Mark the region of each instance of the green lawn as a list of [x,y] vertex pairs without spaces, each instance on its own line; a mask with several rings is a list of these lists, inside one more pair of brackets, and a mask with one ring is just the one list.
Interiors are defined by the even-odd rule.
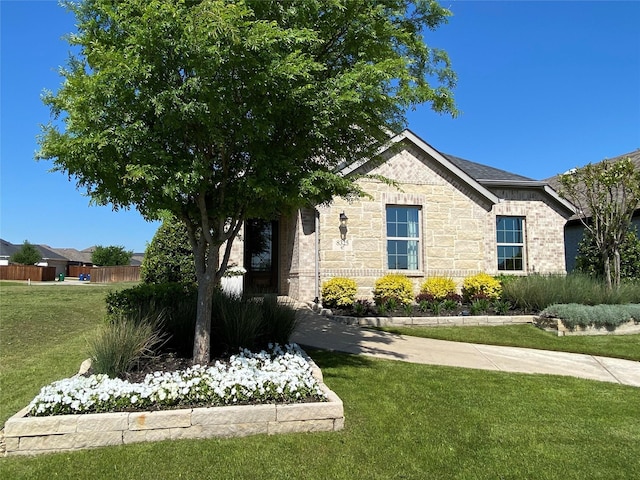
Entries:
[[[591,479],[632,478],[640,469],[640,388],[564,377],[514,374],[411,364],[329,352],[309,351],[323,371],[325,382],[344,400],[346,425],[342,432],[149,443],[68,453],[0,459],[0,478],[131,479],[186,478],[219,479]],[[0,285],[1,308],[0,345],[0,365],[2,420],[27,404],[44,383],[74,373],[85,354],[85,339],[94,332],[104,313],[103,296],[110,288],[46,286],[28,287]]]
[[107,292],[129,285],[121,284],[116,286],[94,285],[74,285],[59,283],[45,285],[8,282],[0,282],[0,420],[2,424],[12,415],[25,406],[39,391],[41,387],[55,380],[73,375],[87,356],[87,339],[96,332],[97,327],[105,315],[105,296]]
[[640,361],[640,335],[563,336],[562,338],[531,325],[523,324],[517,325],[482,327],[467,326],[451,327],[385,327],[378,330],[406,335],[462,342],[520,347],[578,353],[619,358]]

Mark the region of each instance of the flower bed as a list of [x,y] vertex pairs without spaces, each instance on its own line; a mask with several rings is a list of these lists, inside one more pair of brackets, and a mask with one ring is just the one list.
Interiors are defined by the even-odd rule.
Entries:
[[323,384],[321,372],[299,347],[292,345],[283,350],[276,346],[272,352],[255,354],[246,352],[231,358],[228,364],[217,363],[212,367],[197,366],[182,372],[148,375],[144,383],[134,384],[101,376],[77,377],[60,381],[45,387],[30,405],[7,421],[5,428],[6,455],[30,454],[154,440],[291,432],[340,430],[344,425],[342,401]]

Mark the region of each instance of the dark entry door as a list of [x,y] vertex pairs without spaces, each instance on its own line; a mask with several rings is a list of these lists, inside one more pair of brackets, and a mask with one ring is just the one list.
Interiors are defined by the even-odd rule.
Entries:
[[277,257],[278,245],[278,222],[253,219],[246,221],[244,236],[245,241],[244,264],[247,271],[245,278],[245,289],[247,293],[278,293],[278,261]]

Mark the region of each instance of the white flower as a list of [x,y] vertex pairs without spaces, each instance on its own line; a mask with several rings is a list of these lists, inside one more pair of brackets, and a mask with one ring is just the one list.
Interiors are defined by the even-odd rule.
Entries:
[[134,384],[118,379],[111,379],[104,375],[64,379],[44,387],[29,405],[29,415],[45,415],[113,411],[119,403],[119,398],[144,407],[157,403],[165,404],[189,399],[196,399],[211,405],[233,404],[242,399],[260,398],[264,401],[292,401],[311,396],[321,399],[326,397],[312,374],[311,369],[298,346],[294,344],[282,346],[276,344],[270,347],[268,352],[252,353],[246,349],[230,358],[227,365],[217,361],[214,366],[206,367],[195,365],[183,371],[164,373],[158,372],[148,375],[142,383]]

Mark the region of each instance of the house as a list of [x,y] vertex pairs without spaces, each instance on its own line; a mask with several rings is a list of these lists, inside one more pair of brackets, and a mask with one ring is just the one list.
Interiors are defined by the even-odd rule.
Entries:
[[[56,276],[60,273],[65,274],[68,261],[68,259],[59,254],[46,245],[34,245],[41,255],[41,260],[35,265],[40,266],[52,266],[56,268]],[[9,261],[11,256],[22,248],[22,246],[13,244],[3,239],[0,239],[0,265],[9,265]]]
[[573,206],[561,197],[546,183],[441,153],[408,129],[393,137],[378,159],[345,166],[342,171],[343,175],[376,174],[396,181],[400,188],[372,179],[362,178],[357,181],[371,197],[350,202],[337,197],[331,204],[300,210],[295,214],[270,222],[255,220],[246,222],[244,230],[234,243],[231,261],[246,267],[245,289],[287,295],[305,301],[317,299],[323,282],[333,277],[342,276],[353,278],[359,286],[358,297],[370,297],[376,279],[390,272],[407,274],[417,287],[428,276],[448,276],[460,283],[464,277],[480,272],[495,274],[565,273],[564,225],[574,212]]
[[[34,246],[40,253],[42,259],[35,265],[40,266],[52,266],[56,268],[55,275],[55,279],[61,274],[68,276],[76,276],[77,274],[73,267],[84,268],[83,273],[88,273],[89,269],[93,266],[92,259],[92,254],[96,247],[90,247],[83,250],[79,250],[72,248],[56,248],[43,244]],[[0,265],[9,265],[10,261],[10,257],[21,249],[21,245],[16,245],[0,238]],[[140,267],[145,253],[134,253],[131,259],[130,266]]]
[[[575,267],[579,244],[583,237],[584,233],[584,227],[581,221],[577,215],[572,215],[565,226],[565,264],[567,272],[571,272]],[[604,161],[614,162],[628,157],[635,165],[636,169],[640,170],[640,149]],[[633,212],[632,225],[636,227],[638,235],[640,236],[640,207]],[[546,180],[554,189],[559,189],[560,185],[559,174]]]
[[20,247],[17,246],[3,239],[0,239],[0,266],[4,266],[9,265],[10,257],[15,253],[19,251]]

